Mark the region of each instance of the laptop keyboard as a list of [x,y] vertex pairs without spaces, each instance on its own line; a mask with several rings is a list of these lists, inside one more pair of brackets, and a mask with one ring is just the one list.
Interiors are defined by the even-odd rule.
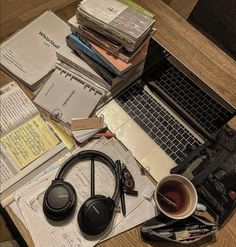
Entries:
[[167,111],[146,91],[138,84],[134,84],[115,99],[116,101],[128,114],[155,142],[178,164],[185,158],[190,151],[201,145],[201,143],[179,122]]
[[212,134],[215,132],[233,117],[233,114],[231,113],[207,94],[199,87],[188,78],[177,68],[168,61],[166,61],[161,65],[157,67],[148,75],[148,79],[154,81],[159,88],[171,98],[197,122],[210,134]]

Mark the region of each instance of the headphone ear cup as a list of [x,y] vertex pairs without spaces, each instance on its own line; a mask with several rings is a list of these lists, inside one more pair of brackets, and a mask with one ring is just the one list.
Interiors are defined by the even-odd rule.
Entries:
[[62,180],[53,180],[52,183],[45,193],[44,195],[43,204],[43,211],[46,217],[52,220],[59,221],[59,220],[63,220],[71,216],[75,208],[77,200],[76,192],[71,184]]
[[78,224],[82,232],[88,235],[97,235],[103,232],[111,222],[115,205],[114,201],[110,198],[102,195],[95,195],[86,200],[82,205],[79,211],[77,219],[78,220]]

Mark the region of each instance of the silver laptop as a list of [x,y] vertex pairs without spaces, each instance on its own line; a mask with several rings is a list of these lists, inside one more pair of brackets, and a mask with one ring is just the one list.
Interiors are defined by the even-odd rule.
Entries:
[[[218,103],[202,90],[197,87],[196,84],[191,85],[191,80],[178,69],[173,63],[173,57],[167,56],[162,63],[148,73],[144,80],[140,80],[134,84],[116,98],[111,101],[99,111],[99,115],[103,114],[106,122],[109,128],[124,145],[132,152],[134,156],[140,163],[157,181],[170,173],[170,169],[179,164],[183,159],[187,157],[188,153],[198,147],[205,142],[206,138],[219,129],[224,121],[219,123],[218,119],[222,119],[226,121],[231,117],[231,113]],[[181,108],[185,114],[193,121],[187,121],[183,114],[179,114]],[[177,107],[173,107],[173,101]],[[197,131],[202,129],[205,131]]]

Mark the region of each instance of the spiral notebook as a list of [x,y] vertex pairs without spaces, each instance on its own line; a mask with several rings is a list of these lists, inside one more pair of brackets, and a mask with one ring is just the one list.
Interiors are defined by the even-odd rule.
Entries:
[[85,80],[62,66],[57,64],[54,71],[43,87],[38,94],[34,99],[34,103],[45,110],[49,113],[55,118],[65,123],[71,123],[71,118],[84,118],[89,117],[99,103],[105,95],[105,91],[98,87]]

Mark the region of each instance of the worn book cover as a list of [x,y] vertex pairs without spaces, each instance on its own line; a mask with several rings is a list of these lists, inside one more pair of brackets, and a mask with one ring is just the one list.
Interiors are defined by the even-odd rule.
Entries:
[[130,63],[133,59],[143,48],[147,43],[148,42],[149,43],[150,38],[154,31],[153,29],[145,41],[133,52],[129,52],[129,51],[125,49],[125,47],[121,45],[117,46],[114,46],[114,43],[109,42],[102,36],[98,33],[96,31],[96,35],[93,35],[94,31],[91,29],[79,24],[75,16],[74,16],[67,22],[70,24],[72,33],[77,36],[80,36],[81,40],[86,41],[91,41],[99,46],[103,48],[108,52],[112,54],[126,63]]
[[139,47],[150,32],[155,22],[153,18],[148,17],[122,3],[118,1],[113,0],[109,1],[102,0],[98,2],[91,0],[84,0],[79,6],[76,13],[77,18],[79,23],[109,37],[114,39],[125,47],[129,52],[133,52]]
[[135,66],[141,61],[145,59],[147,53],[149,41],[149,39],[145,41],[145,45],[142,48],[134,57],[131,61],[127,63],[123,61],[118,57],[114,56],[113,54],[101,47],[95,43],[91,41],[89,41],[87,42],[94,51],[104,60],[120,75],[125,73],[130,70]]
[[110,1],[102,0],[99,1],[95,0],[83,0],[79,6],[79,9],[88,15],[93,17],[100,21],[107,24],[112,28],[118,30],[123,33],[129,36],[135,40],[139,39],[154,23],[155,21],[151,18],[138,12],[131,8],[127,5],[115,0],[108,0]]
[[75,34],[71,34],[67,37],[67,41],[69,41],[73,43],[75,48],[80,50],[102,66],[111,73],[118,76],[120,74],[109,64],[100,56],[93,50],[91,49],[90,45],[86,42],[85,42],[78,36],[73,35]]
[[70,33],[70,29],[68,25],[53,13],[48,10],[24,28],[19,31],[9,39],[2,43],[0,49],[1,49],[0,62],[2,68],[6,71],[11,74],[22,82],[32,90],[36,89],[40,84],[44,78],[51,71],[53,66],[57,59],[56,56],[56,52],[62,45],[66,44],[65,37]]

